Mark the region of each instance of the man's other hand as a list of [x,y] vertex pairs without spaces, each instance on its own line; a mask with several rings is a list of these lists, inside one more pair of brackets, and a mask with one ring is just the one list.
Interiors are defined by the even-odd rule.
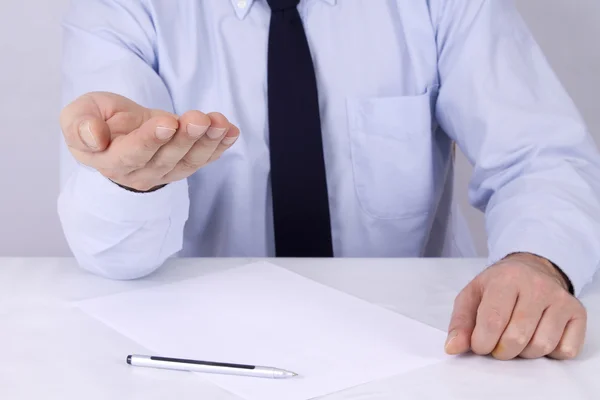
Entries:
[[81,163],[97,170],[107,178],[120,185],[139,191],[144,191],[186,178],[202,167],[219,158],[238,138],[240,130],[219,113],[205,114],[199,111],[189,111],[180,117],[164,111],[147,109],[124,97],[112,93],[94,92],[82,96],[62,110],[60,121],[66,142],[73,156]]
[[519,253],[510,256],[488,268],[467,285],[456,299],[445,350],[450,354],[460,354],[470,350],[479,355],[490,355],[501,360],[508,360],[516,357],[535,358],[546,356],[557,359],[572,359],[578,355],[583,345],[586,329],[586,311],[582,304],[568,292],[568,285],[561,272],[545,259],[529,254]]

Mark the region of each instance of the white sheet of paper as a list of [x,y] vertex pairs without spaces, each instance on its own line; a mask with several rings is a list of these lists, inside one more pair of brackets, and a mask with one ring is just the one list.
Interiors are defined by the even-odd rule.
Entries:
[[299,377],[283,380],[207,374],[201,376],[247,400],[304,400],[321,396],[372,381],[400,374],[445,360],[443,349],[445,334],[438,330],[268,263],[260,262],[160,287],[148,288],[79,302],[78,306],[84,311],[150,350],[161,356],[277,367],[297,372]]

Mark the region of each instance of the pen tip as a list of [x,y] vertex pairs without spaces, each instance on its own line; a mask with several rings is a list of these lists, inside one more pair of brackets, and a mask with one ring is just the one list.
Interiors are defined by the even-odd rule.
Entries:
[[298,374],[294,372],[288,370],[278,369],[280,370],[275,370],[274,373],[273,377],[276,378],[281,379],[290,378],[298,376]]
[[132,357],[133,356],[129,355],[127,357],[127,364],[131,365],[131,361]]

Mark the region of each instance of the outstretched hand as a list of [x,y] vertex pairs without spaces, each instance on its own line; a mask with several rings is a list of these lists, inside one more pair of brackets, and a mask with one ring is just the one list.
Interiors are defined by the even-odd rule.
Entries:
[[140,191],[144,191],[186,178],[204,166],[217,159],[236,141],[240,133],[239,129],[228,121],[226,117],[218,113],[205,114],[199,111],[189,111],[180,117],[165,111],[147,109],[124,97],[112,93],[94,92],[82,96],[66,107],[61,114],[61,125],[67,145],[75,158],[81,163],[97,170],[106,177],[120,185]]

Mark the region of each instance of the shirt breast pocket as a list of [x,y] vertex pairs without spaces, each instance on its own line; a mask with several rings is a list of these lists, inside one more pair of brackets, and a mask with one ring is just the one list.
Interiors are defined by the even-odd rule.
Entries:
[[369,216],[379,219],[397,219],[408,218],[427,213],[431,207],[434,193],[432,127],[432,114],[431,95],[429,91],[423,95],[391,97],[347,99],[347,108],[352,162],[356,194],[361,207]]

